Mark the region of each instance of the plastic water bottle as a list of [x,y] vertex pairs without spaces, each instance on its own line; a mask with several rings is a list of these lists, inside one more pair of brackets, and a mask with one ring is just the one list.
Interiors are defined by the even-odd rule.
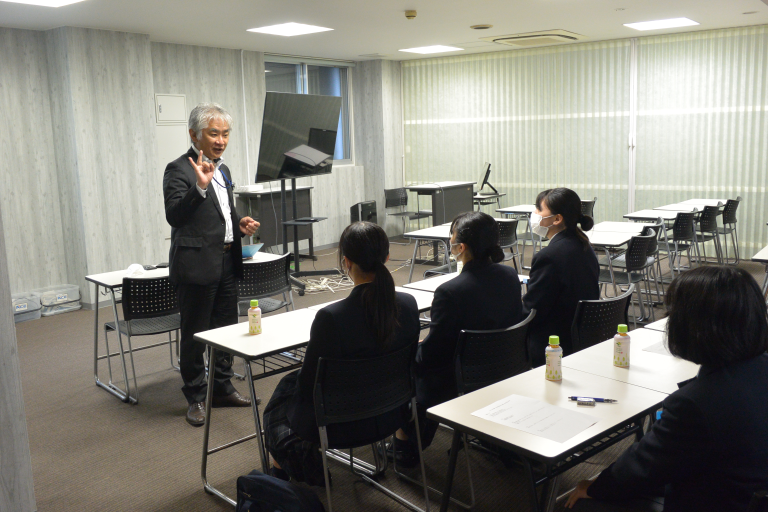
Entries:
[[629,368],[630,364],[630,336],[627,334],[628,330],[628,326],[624,324],[620,324],[617,329],[617,333],[614,337],[614,366],[622,368]]
[[257,335],[262,333],[261,317],[261,310],[258,306],[258,300],[251,300],[251,306],[248,312],[249,334],[253,335]]
[[546,363],[545,374],[546,380],[553,381],[562,381],[562,356],[563,352],[560,346],[559,336],[549,336],[549,344],[545,350],[545,355]]

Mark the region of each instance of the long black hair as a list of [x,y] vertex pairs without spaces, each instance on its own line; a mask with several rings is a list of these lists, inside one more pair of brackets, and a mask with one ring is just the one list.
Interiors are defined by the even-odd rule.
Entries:
[[[542,204],[546,205],[552,215],[560,214],[567,230],[576,234],[582,243],[585,252],[591,246],[588,238],[582,230],[590,230],[595,225],[592,217],[582,214],[581,209],[581,200],[577,193],[570,189],[566,188],[555,188],[543,191],[537,196],[536,203],[536,208],[541,212]],[[580,229],[577,224],[581,225]]]
[[455,234],[455,242],[467,244],[474,260],[489,260],[495,263],[502,261],[504,257],[503,251],[499,245],[499,228],[496,220],[486,213],[474,211],[459,214],[452,222],[449,233]]
[[398,308],[396,300],[395,284],[390,272],[385,265],[389,252],[389,240],[383,229],[378,225],[368,222],[355,222],[347,227],[341,235],[339,243],[339,264],[341,268],[344,256],[357,265],[364,273],[375,273],[374,280],[362,291],[362,300],[367,320],[380,344],[386,345],[391,339],[398,324],[397,320]]
[[716,367],[722,367],[763,354],[768,350],[768,323],[766,305],[761,289],[752,276],[744,269],[723,266],[694,268],[678,276],[671,284],[665,296],[668,318],[666,329],[669,352],[683,359],[699,364]]

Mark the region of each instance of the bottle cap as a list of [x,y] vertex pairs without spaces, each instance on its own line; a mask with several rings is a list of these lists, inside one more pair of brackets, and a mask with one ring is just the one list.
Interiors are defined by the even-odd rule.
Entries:
[[251,300],[250,302],[250,306],[251,308],[255,308],[258,307],[258,300]]
[[628,331],[628,326],[625,324],[619,324],[618,327],[617,331],[620,333],[627,333]]
[[560,344],[559,336],[550,336],[549,339],[549,344],[559,346]]

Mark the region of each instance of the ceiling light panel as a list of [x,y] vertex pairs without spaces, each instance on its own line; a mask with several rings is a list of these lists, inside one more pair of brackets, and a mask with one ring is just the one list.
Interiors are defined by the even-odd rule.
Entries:
[[334,29],[304,24],[291,22],[289,23],[281,24],[257,28],[248,29],[249,32],[253,32],[290,37],[333,30]]
[[464,49],[450,46],[438,45],[432,45],[434,46],[429,46],[406,49],[404,49],[398,51],[405,52],[423,54],[444,53],[446,52],[461,51]]
[[633,23],[624,24],[624,26],[641,31],[655,30],[662,29],[682,27],[699,25],[699,23],[687,18],[674,18],[670,19],[652,21]]
[[50,7],[55,7],[55,8],[64,6],[84,1],[85,0],[0,0],[4,2],[16,3],[39,6]]

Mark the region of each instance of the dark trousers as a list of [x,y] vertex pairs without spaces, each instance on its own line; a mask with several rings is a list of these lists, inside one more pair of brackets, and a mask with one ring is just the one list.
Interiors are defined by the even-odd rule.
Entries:
[[[197,333],[237,323],[238,319],[237,300],[237,292],[231,254],[228,252],[223,254],[222,274],[219,282],[209,285],[178,284],[177,289],[181,318],[180,363],[181,375],[184,383],[182,390],[189,403],[202,402],[206,400],[207,392],[207,383],[203,356],[206,345],[196,341],[192,337]],[[233,375],[232,364],[232,356],[217,350],[215,360],[214,395],[225,396],[236,391],[230,380]]]

